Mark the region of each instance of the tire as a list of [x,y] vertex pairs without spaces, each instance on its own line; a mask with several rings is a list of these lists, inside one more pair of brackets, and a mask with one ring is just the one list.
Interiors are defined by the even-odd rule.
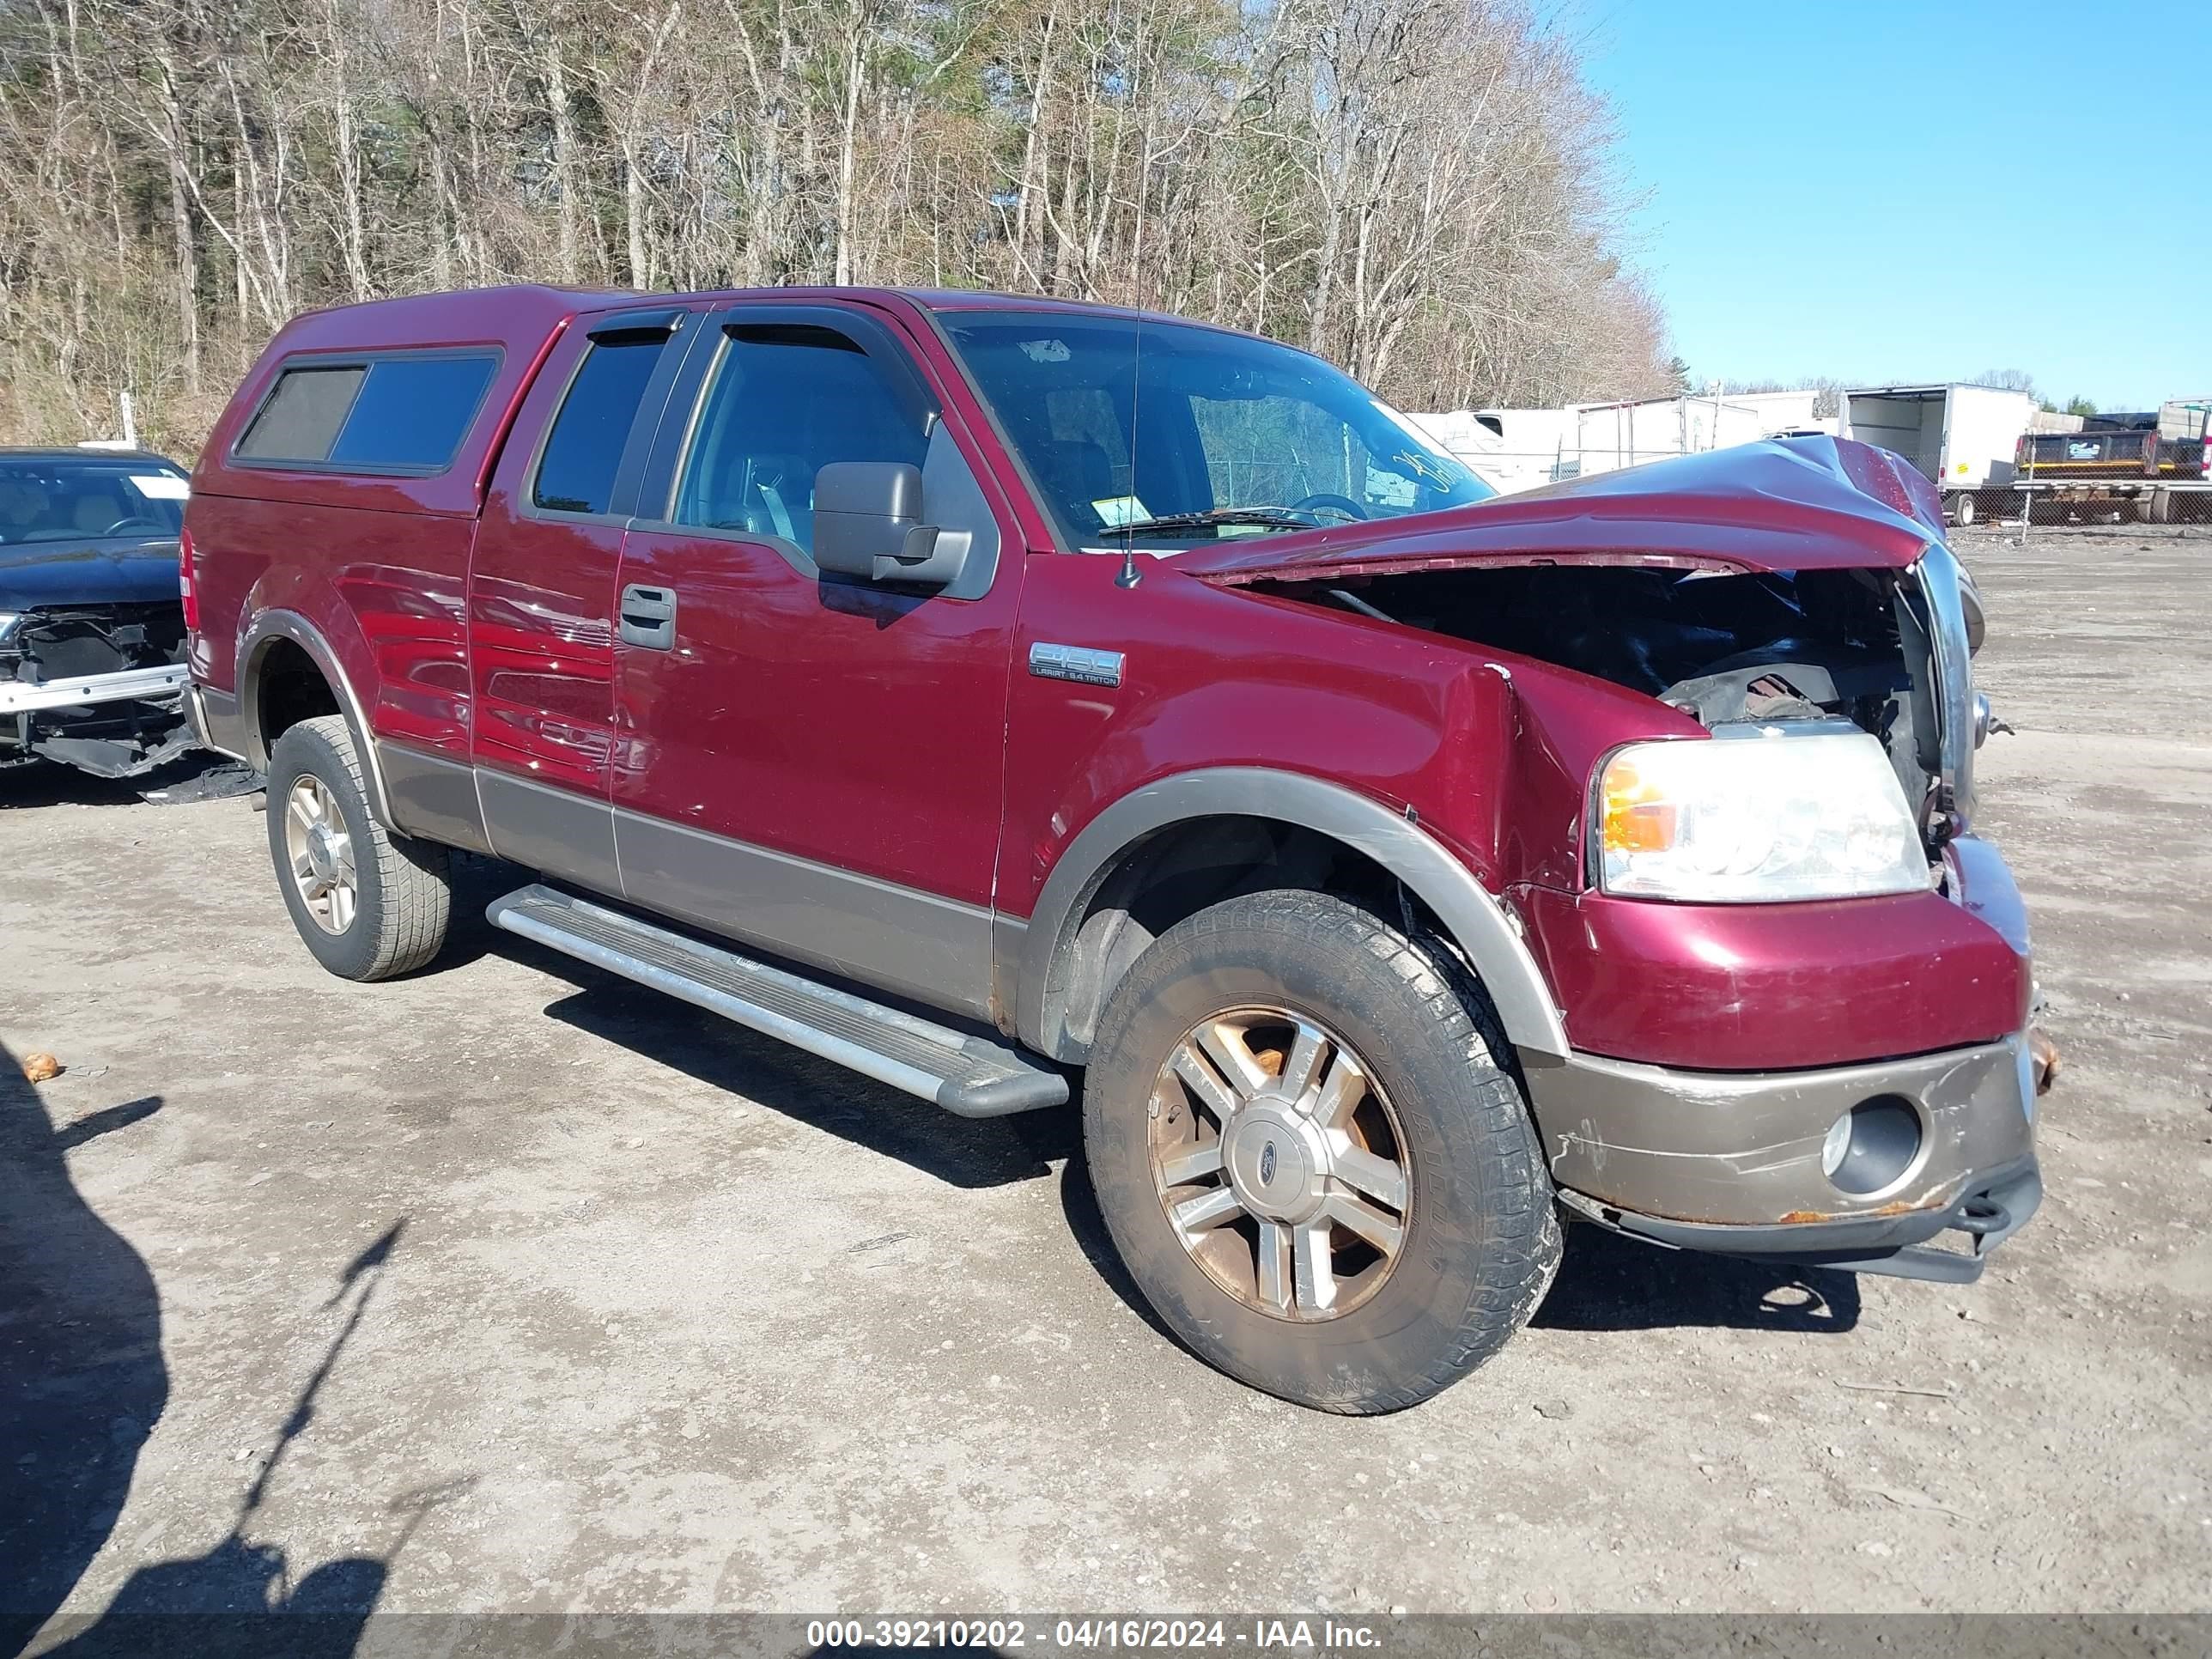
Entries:
[[[1087,1162],[1103,1218],[1128,1271],[1161,1318],[1198,1356],[1235,1378],[1298,1404],[1346,1414],[1390,1413],[1422,1402],[1486,1361],[1527,1322],[1553,1281],[1562,1247],[1553,1191],[1520,1085],[1498,1060],[1510,1052],[1488,1000],[1449,953],[1340,900],[1304,890],[1277,890],[1231,898],[1171,927],[1130,968],[1103,1011],[1085,1079],[1083,1109]],[[1364,1146],[1394,1148],[1403,1178],[1401,1240],[1378,1280],[1337,1311],[1294,1316],[1259,1305],[1271,1292],[1260,1257],[1271,1221],[1241,1211],[1202,1236],[1211,1268],[1170,1217],[1164,1167],[1182,1163],[1155,1150],[1188,1104],[1187,1134],[1203,1134],[1202,1095],[1162,1072],[1202,1021],[1255,1006],[1316,1022],[1345,1048],[1326,1051],[1332,1068],[1347,1049],[1376,1086],[1358,1111],[1388,1115],[1386,1130],[1361,1134]],[[1272,1182],[1277,1160],[1272,1127],[1262,1162],[1250,1157],[1252,1136],[1216,1133],[1217,1163]],[[1255,1258],[1249,1297],[1231,1291],[1216,1272],[1241,1249]],[[1230,1114],[1245,1124],[1272,1123],[1264,1091]],[[1317,1235],[1383,1258],[1358,1238],[1309,1220]],[[1286,1026],[1275,1073],[1300,1069]],[[1226,1168],[1206,1179],[1231,1188]],[[1332,1271],[1346,1258],[1330,1248]]]
[[1949,503],[1954,525],[1962,528],[1970,526],[1974,524],[1978,516],[1978,498],[1972,492],[1962,492],[1951,496]]
[[[283,731],[270,752],[265,820],[278,886],[302,941],[324,968],[341,977],[362,982],[389,978],[417,969],[434,957],[444,943],[451,913],[449,854],[443,845],[392,835],[371,815],[351,731],[342,716],[328,715],[301,721]],[[318,815],[303,810],[313,805],[342,831],[353,878],[353,899],[340,910],[334,897],[311,899],[294,870],[291,829]],[[324,860],[341,870],[345,860]]]

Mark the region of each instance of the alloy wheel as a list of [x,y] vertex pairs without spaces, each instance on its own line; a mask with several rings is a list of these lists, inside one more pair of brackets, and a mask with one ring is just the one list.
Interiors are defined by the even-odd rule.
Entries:
[[1272,1317],[1309,1322],[1343,1316],[1378,1291],[1401,1255],[1410,1212],[1410,1170],[1397,1116],[1370,1067],[1345,1039],[1314,1017],[1272,1007],[1241,1007],[1209,1016],[1186,1032],[1159,1071],[1151,1103],[1150,1144],[1156,1187],[1170,1226],[1200,1268],[1231,1297]]
[[351,837],[332,790],[313,774],[301,774],[293,784],[285,799],[285,843],[291,875],[307,914],[325,933],[342,934],[349,928],[359,907],[359,888]]

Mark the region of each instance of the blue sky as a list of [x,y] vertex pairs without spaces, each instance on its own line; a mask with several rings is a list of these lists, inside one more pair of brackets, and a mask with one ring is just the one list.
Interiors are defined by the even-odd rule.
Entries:
[[1664,303],[1679,350],[1700,381],[1831,375],[1849,380],[1949,380],[2000,367],[2026,369],[2045,397],[2088,396],[2104,408],[2148,409],[2165,397],[2212,392],[2212,4],[2206,0],[1855,0],[1850,4],[1679,0],[1565,0],[1559,24],[1584,42],[1589,80],[1611,100],[1621,134],[1624,193],[1635,198],[1631,250]]

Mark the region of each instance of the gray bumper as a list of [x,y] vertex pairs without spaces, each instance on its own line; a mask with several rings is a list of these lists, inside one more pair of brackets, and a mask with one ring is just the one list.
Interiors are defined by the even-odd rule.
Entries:
[[[1528,1055],[1525,1069],[1549,1166],[1570,1208],[1655,1242],[1731,1253],[1831,1259],[1898,1250],[1955,1226],[1979,1239],[1982,1251],[2023,1223],[2041,1197],[2034,1163],[2033,1085],[2025,1033],[1998,1042],[1908,1059],[1799,1073],[1696,1073],[1577,1054],[1557,1065]],[[1863,1198],[1838,1189],[1821,1169],[1822,1140],[1838,1115],[1877,1095],[1905,1099],[1921,1120],[1921,1150],[1899,1181]]]

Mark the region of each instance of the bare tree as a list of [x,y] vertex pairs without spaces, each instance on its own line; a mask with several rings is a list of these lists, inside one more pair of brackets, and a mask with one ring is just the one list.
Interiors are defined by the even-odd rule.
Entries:
[[0,437],[75,438],[112,430],[116,394],[130,391],[155,441],[189,453],[268,335],[300,307],[460,284],[530,279],[657,288],[874,281],[1030,289],[1178,311],[1313,346],[1409,406],[1624,397],[1673,385],[1659,308],[1620,263],[1608,119],[1582,80],[1575,46],[1521,0],[0,0]]

